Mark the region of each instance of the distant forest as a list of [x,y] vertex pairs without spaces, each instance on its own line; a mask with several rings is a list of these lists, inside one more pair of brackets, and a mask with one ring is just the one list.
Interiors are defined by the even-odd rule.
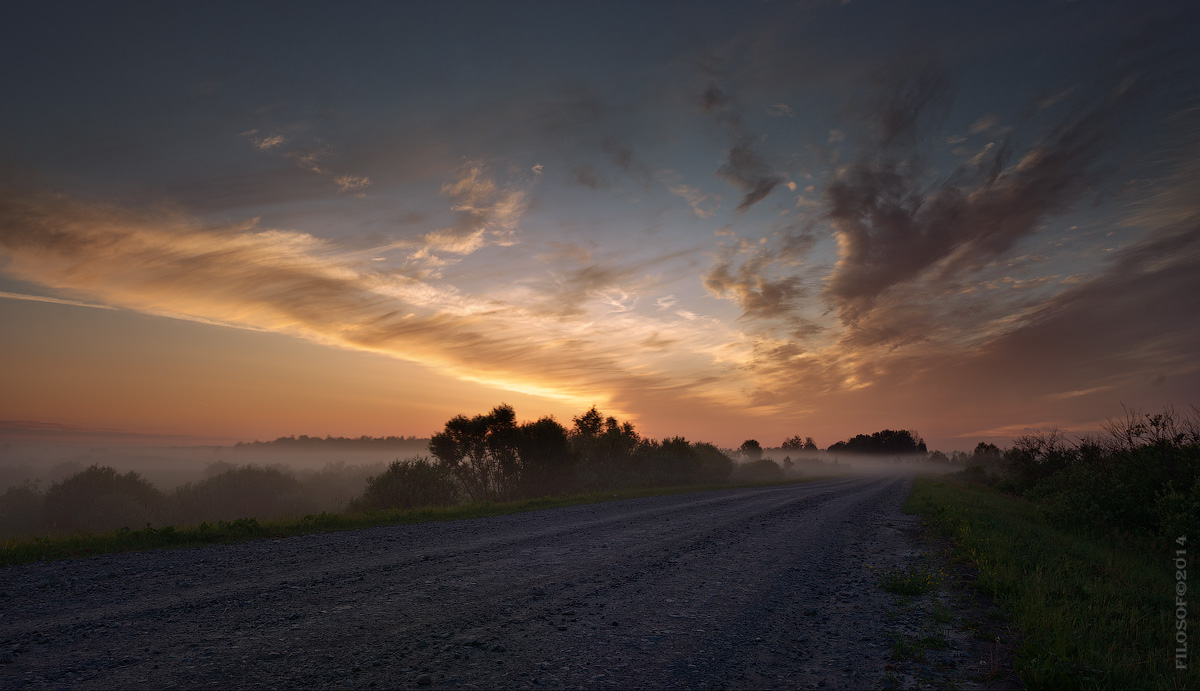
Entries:
[[410,448],[415,445],[427,445],[430,439],[414,436],[400,436],[370,437],[365,435],[356,438],[346,437],[311,437],[307,435],[281,437],[270,441],[237,442],[234,448],[265,449],[291,449],[300,448],[317,450],[323,449],[383,450],[395,448]]

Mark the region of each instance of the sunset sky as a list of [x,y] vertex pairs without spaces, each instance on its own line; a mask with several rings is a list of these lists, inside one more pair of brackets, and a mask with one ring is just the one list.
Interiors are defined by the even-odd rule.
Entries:
[[734,447],[749,437],[773,447],[792,434],[812,435],[820,445],[885,428],[916,429],[937,449],[964,449],[1048,426],[1081,433],[1128,408],[1200,403],[1200,12],[1188,2],[843,2],[29,3],[7,8],[0,32],[0,437],[99,434],[198,443],[308,435],[430,435],[456,413],[477,414],[507,401],[523,420],[552,414],[564,424],[593,404],[653,437],[677,435]]

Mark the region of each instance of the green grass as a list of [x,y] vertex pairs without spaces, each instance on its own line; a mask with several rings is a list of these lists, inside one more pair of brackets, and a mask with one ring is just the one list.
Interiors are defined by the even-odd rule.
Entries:
[[73,535],[36,537],[5,541],[0,547],[0,566],[85,557],[107,553],[234,543],[255,539],[274,538],[384,526],[490,517],[529,511],[653,496],[667,495],[743,487],[761,487],[811,482],[822,478],[813,477],[796,480],[730,484],[715,484],[599,491],[579,494],[568,494],[505,502],[485,502],[450,506],[357,513],[324,513],[287,520],[259,521],[249,518],[183,527],[168,526],[156,528],[148,525],[140,530],[125,529],[107,533],[82,533]]
[[986,487],[941,479],[918,478],[905,509],[919,514],[953,539],[956,558],[968,560],[978,572],[975,587],[992,596],[1010,613],[1023,638],[1015,657],[1015,668],[1029,688],[1096,689],[1146,688],[1161,689],[1200,688],[1194,654],[1186,672],[1176,672],[1174,661],[1174,545],[1124,537],[1096,538],[1051,527],[1035,504]]
[[916,636],[897,634],[892,637],[891,651],[894,659],[899,660],[909,659],[919,662],[926,662],[926,652],[930,650],[945,650],[949,647],[949,643],[942,635],[922,633]]
[[938,589],[944,576],[942,572],[915,566],[913,567],[899,567],[876,572],[879,585],[884,591],[903,596],[920,596]]

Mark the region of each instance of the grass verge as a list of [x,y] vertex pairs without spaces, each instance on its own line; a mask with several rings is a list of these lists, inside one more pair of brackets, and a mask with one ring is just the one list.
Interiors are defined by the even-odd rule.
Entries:
[[646,497],[745,487],[761,487],[809,482],[824,478],[813,477],[787,481],[729,484],[716,484],[600,491],[588,493],[560,495],[504,502],[485,502],[450,506],[369,512],[360,514],[326,513],[295,519],[264,521],[248,518],[183,527],[168,526],[110,532],[27,538],[7,541],[0,546],[0,566],[93,556],[98,554],[178,547],[192,547],[216,544],[229,544],[255,539],[274,538],[384,526],[490,517],[529,511]]
[[1025,684],[1032,689],[1200,688],[1195,664],[1182,672],[1175,669],[1174,546],[1120,537],[1100,539],[1060,530],[1048,524],[1036,504],[986,487],[942,479],[918,478],[904,510],[917,513],[954,541],[955,557],[970,561],[978,572],[976,588],[994,597],[1011,615],[1024,638],[1013,663]]

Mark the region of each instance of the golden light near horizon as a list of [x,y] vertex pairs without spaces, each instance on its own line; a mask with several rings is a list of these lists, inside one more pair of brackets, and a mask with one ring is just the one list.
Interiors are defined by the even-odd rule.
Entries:
[[[143,20],[163,33],[133,33],[94,8],[82,8],[57,31],[33,21],[3,49],[17,56],[33,41],[73,60],[5,63],[17,106],[6,110],[0,209],[0,346],[5,382],[0,419],[224,440],[299,434],[428,434],[451,417],[513,403],[520,417],[569,419],[594,405],[655,437],[681,435],[726,446],[809,433],[825,444],[879,428],[918,429],[937,448],[965,448],[1047,426],[1086,431],[1121,407],[1187,403],[1200,383],[1200,273],[1200,197],[1194,100],[1200,63],[1185,36],[1167,34],[1127,55],[1124,39],[1187,7],[1118,5],[1102,16],[1073,6],[1034,11],[1046,33],[1008,42],[962,40],[989,26],[1028,27],[1029,14],[1005,6],[980,10],[989,20],[934,9],[816,5],[806,9],[730,6],[621,8],[575,7],[598,16],[594,27],[561,9],[480,7],[449,30],[423,31],[397,8],[375,7],[351,17],[330,6],[290,20],[286,39],[268,51],[258,41],[280,35],[267,8],[246,8],[230,26],[227,8],[147,7]],[[248,69],[231,70],[203,39],[220,25]],[[405,10],[441,27],[454,7],[413,7]],[[163,58],[129,70],[123,52]],[[1172,54],[1170,79],[1153,79]],[[1068,31],[1086,16],[1091,32]],[[929,50],[911,52],[913,35]]]

